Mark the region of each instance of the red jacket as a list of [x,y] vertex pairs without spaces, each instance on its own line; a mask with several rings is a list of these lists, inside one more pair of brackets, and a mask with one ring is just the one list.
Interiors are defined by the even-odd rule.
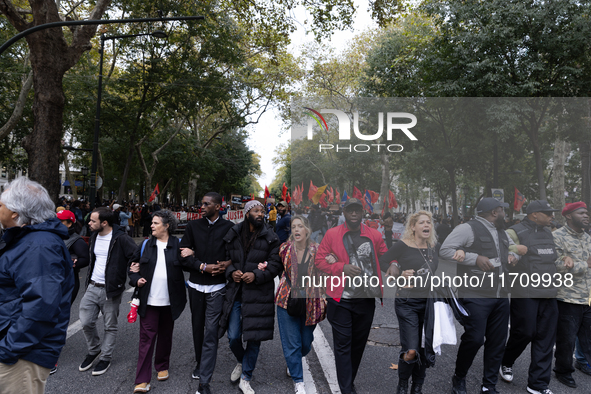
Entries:
[[[321,242],[316,255],[315,262],[316,267],[321,271],[333,276],[342,278],[344,265],[349,263],[349,256],[345,248],[343,239],[345,235],[349,230],[346,223],[328,230]],[[360,235],[371,240],[375,258],[374,269],[377,274],[380,270],[379,257],[386,253],[387,249],[380,232],[361,223],[361,231]],[[330,276],[326,283],[326,295],[332,298],[339,303],[344,289],[343,280],[339,281],[338,285],[333,288]],[[331,253],[337,256],[337,262],[333,264],[329,264],[325,259]],[[378,275],[381,289],[383,295],[383,287],[381,275]],[[385,267],[384,271],[389,267]]]

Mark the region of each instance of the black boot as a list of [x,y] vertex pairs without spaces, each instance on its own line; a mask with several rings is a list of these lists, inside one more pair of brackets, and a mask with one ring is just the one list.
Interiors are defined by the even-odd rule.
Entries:
[[408,394],[408,380],[399,380],[396,394]]
[[416,383],[413,381],[411,388],[411,394],[423,394],[422,389],[422,383]]

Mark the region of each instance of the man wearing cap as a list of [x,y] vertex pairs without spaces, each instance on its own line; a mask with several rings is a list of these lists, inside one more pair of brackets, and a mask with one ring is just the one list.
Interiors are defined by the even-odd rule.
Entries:
[[456,260],[457,264],[457,277],[467,278],[458,289],[458,293],[470,315],[465,321],[465,331],[461,338],[456,361],[455,373],[452,379],[452,394],[466,394],[466,376],[480,347],[484,344],[484,363],[481,393],[497,393],[496,384],[506,341],[510,307],[506,288],[507,280],[501,282],[501,274],[508,278],[508,268],[519,260],[517,254],[509,252],[509,246],[514,244],[504,229],[505,209],[509,205],[492,198],[483,198],[476,207],[476,218],[457,226],[446,239],[440,250],[440,257],[448,261]]
[[[512,368],[515,361],[531,342],[531,358],[528,379],[527,392],[534,394],[552,394],[548,387],[551,377],[553,347],[556,340],[556,330],[558,314],[558,308],[556,299],[557,289],[553,282],[556,272],[555,262],[557,255],[553,237],[548,227],[553,219],[553,212],[559,211],[552,208],[546,200],[531,201],[526,210],[527,216],[518,224],[511,227],[507,232],[515,244],[524,248],[519,261],[510,271],[517,276],[510,279],[511,304],[510,309],[511,329],[500,369],[500,377],[507,382],[512,382],[513,378]],[[541,278],[548,278],[549,286],[544,285]],[[539,278],[537,287],[535,278]]]
[[[224,270],[228,281],[220,325],[220,338],[227,329],[230,348],[237,360],[237,364],[230,376],[232,382],[240,381],[239,387],[244,394],[255,394],[250,384],[260,348],[261,341],[272,340],[274,329],[274,278],[282,272],[283,264],[278,254],[280,242],[277,236],[264,222],[265,208],[258,200],[252,200],[245,203],[244,214],[245,220],[233,226],[224,237],[228,258],[232,263]],[[258,269],[259,263],[263,263],[265,269]],[[247,345],[244,350],[243,339]]]
[[291,223],[291,216],[288,211],[288,205],[285,201],[281,201],[277,206],[278,215],[282,218],[277,222],[275,227],[275,231],[281,243],[286,242],[289,237],[290,233]]
[[[360,364],[371,328],[375,310],[375,297],[382,297],[382,284],[380,270],[388,269],[387,263],[381,267],[378,260],[387,250],[380,232],[361,223],[363,212],[362,202],[355,198],[349,198],[344,206],[345,223],[328,230],[321,242],[315,259],[315,265],[321,271],[330,275],[326,288],[327,300],[327,317],[332,327],[337,377],[341,393],[346,394],[356,393],[354,383]],[[355,286],[353,278],[365,278],[369,286]],[[331,256],[337,259],[332,265],[326,259]],[[377,286],[371,284],[376,283],[375,278],[377,276]]]
[[574,370],[572,357],[577,336],[583,354],[587,360],[591,360],[591,268],[591,236],[584,231],[589,225],[589,216],[585,202],[574,202],[566,205],[562,212],[567,224],[553,233],[557,254],[556,265],[557,271],[563,275],[562,285],[558,289],[558,321],[554,371],[558,381],[570,387],[577,388],[576,383],[572,376]]

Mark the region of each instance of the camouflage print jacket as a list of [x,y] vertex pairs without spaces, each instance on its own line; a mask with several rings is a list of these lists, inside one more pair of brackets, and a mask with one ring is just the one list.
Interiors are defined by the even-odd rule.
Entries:
[[[572,286],[568,286],[572,283],[567,281],[566,285],[563,276],[563,285],[558,289],[557,300],[575,304],[580,304],[591,305],[591,268],[588,268],[587,260],[591,257],[591,236],[585,232],[577,233],[567,225],[561,228],[553,232],[554,239],[558,256],[556,262],[557,272],[564,274],[569,273],[573,274],[573,278]],[[573,259],[574,265],[573,269],[566,269],[563,260],[567,255]]]

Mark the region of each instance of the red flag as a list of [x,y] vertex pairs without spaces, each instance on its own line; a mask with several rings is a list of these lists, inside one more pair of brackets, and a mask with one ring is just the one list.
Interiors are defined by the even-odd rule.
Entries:
[[254,194],[251,194],[251,200],[254,200],[255,199]]
[[328,206],[327,200],[328,196],[328,190],[326,190],[322,195],[320,198],[319,202],[320,204],[323,208],[327,208]]
[[160,193],[158,182],[157,184],[149,199],[149,202],[152,202]]
[[398,204],[394,194],[390,189],[389,191],[389,208],[398,208]]
[[291,200],[291,197],[289,191],[287,194],[287,197],[285,201],[289,204]]
[[361,200],[363,199],[362,194],[358,188],[354,186],[353,193],[352,197]]
[[370,193],[371,201],[372,204],[376,203],[379,199],[379,193],[369,190],[367,191]]
[[270,195],[267,185],[265,185],[264,196],[265,201],[269,196]]
[[336,204],[340,204],[340,202],[341,198],[339,193],[337,189],[334,190],[336,191],[335,202]]
[[331,186],[330,190],[331,188],[330,192],[327,193],[328,197],[328,202],[331,203],[334,201],[334,190]]
[[311,200],[312,200],[314,195],[315,195],[318,188],[317,187],[313,185],[312,181],[310,179],[310,185],[308,195],[308,199]]
[[521,192],[520,193],[516,187],[514,187],[515,192],[514,203],[514,211],[519,211],[523,205],[526,201],[526,199]]
[[285,183],[284,181],[282,188],[282,198],[285,202],[286,198],[286,194],[288,189],[287,188],[285,184]]

